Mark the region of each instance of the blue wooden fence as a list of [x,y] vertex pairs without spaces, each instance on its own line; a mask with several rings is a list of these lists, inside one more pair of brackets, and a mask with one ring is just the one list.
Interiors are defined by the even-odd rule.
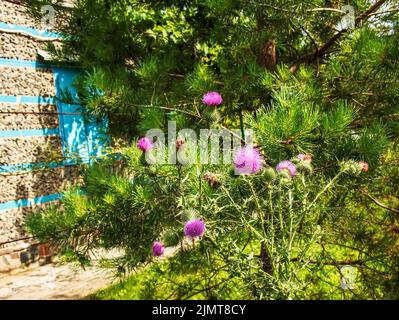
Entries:
[[[104,155],[106,147],[109,145],[109,138],[106,133],[107,125],[106,119],[99,122],[94,119],[87,120],[82,114],[82,107],[78,105],[72,105],[64,103],[60,100],[62,91],[69,90],[72,94],[77,95],[72,86],[76,76],[80,74],[81,70],[74,68],[69,68],[57,66],[52,66],[42,62],[10,59],[0,59],[0,66],[11,68],[25,67],[30,68],[51,68],[54,75],[55,97],[0,95],[0,103],[42,104],[55,103],[57,107],[59,126],[58,128],[46,128],[27,130],[0,130],[0,144],[2,139],[9,138],[36,136],[60,136],[62,143],[62,151],[63,161],[59,162],[42,162],[15,164],[0,164],[0,173],[5,173],[27,171],[39,168],[57,168],[85,163],[90,163],[94,160]],[[19,32],[34,38],[49,39],[60,38],[59,34],[34,29],[0,22],[0,31],[7,32]],[[0,211],[39,204],[59,199],[61,195],[57,194],[44,195],[33,199],[21,199],[0,203]]]

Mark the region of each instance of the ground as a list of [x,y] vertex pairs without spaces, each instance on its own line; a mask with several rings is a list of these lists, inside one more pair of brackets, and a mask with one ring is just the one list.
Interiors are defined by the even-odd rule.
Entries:
[[[75,264],[69,263],[65,264],[57,263],[53,263],[38,267],[38,265],[24,269],[17,269],[10,273],[0,274],[0,300],[67,300],[82,299],[120,281],[114,277],[113,270],[97,267],[97,259],[91,260],[95,266],[83,268]],[[158,260],[164,260],[173,255],[180,247],[167,247],[163,256]],[[121,254],[118,250],[97,253],[98,256],[114,257]]]
[[117,281],[113,277],[111,272],[97,267],[89,267],[84,270],[80,267],[72,264],[50,264],[39,267],[30,268],[12,273],[0,275],[0,300],[12,300],[16,299],[23,300],[66,299],[81,299],[88,295],[108,286]]

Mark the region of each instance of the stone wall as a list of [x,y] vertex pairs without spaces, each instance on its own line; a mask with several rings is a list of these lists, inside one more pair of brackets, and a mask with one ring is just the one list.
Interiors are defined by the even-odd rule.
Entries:
[[[0,12],[1,22],[9,23],[11,24],[30,27],[40,27],[37,22],[27,14],[27,10],[25,6],[18,4],[19,1],[9,1],[1,0]],[[22,3],[24,1],[20,1]]]
[[[29,16],[27,8],[23,5],[25,1],[23,0],[18,1],[14,0],[1,0],[0,12],[1,22],[9,23],[10,24],[32,28],[43,29],[43,26],[41,25],[41,21],[36,21],[33,17]],[[69,12],[65,8],[72,6],[73,1],[64,1],[64,3],[57,6],[54,6],[55,10],[55,17],[54,21],[56,29],[67,26],[69,17]]]
[[5,248],[10,249],[11,247],[14,251],[18,251],[19,248],[26,248],[27,246],[22,242],[10,242],[14,240],[23,239],[30,236],[24,231],[23,227],[23,222],[25,217],[33,212],[42,208],[48,207],[51,203],[47,203],[42,205],[36,206],[24,207],[7,210],[2,212],[0,216],[0,242],[4,243],[0,249],[0,251]]
[[5,173],[1,174],[2,184],[8,188],[0,188],[0,197],[4,202],[8,201],[29,198],[34,198],[46,195],[55,194],[69,185],[77,183],[79,176],[79,171],[78,167],[73,166],[71,167],[66,167],[49,169],[26,171],[27,172]]
[[0,86],[0,95],[21,96],[55,96],[55,91],[53,73],[48,69],[38,69],[23,67],[24,68],[14,67],[2,67],[1,73],[2,71]]
[[28,136],[30,137],[2,138],[0,146],[0,163],[11,164],[20,164],[40,162],[53,162],[62,160],[62,150],[60,136]]
[[[64,158],[62,147],[62,130],[57,105],[53,103],[35,102],[37,97],[54,97],[56,93],[52,67],[38,67],[34,62],[39,60],[38,51],[46,49],[46,39],[23,33],[0,30],[0,172],[0,272],[7,271],[35,261],[40,257],[49,257],[48,248],[26,233],[22,226],[25,217],[35,211],[60,202],[50,196],[56,196],[66,188],[77,183],[80,178],[78,166],[63,164]],[[40,30],[40,25],[28,15],[23,1],[0,0],[0,22]],[[62,13],[63,19],[57,19],[64,24],[66,15]],[[61,42],[47,39],[58,46]],[[57,167],[51,167],[50,163],[55,163]],[[51,200],[42,201],[46,197]]]
[[46,47],[46,43],[42,41],[36,41],[25,35],[19,34],[6,33],[2,33],[0,36],[0,41],[2,49],[0,53],[0,58],[18,59],[29,60],[36,60],[37,56],[37,50],[44,50]]
[[25,232],[23,227],[24,219],[27,215],[31,214],[37,210],[44,209],[52,205],[59,206],[58,200],[40,205],[36,205],[28,207],[23,207],[0,212],[0,243],[3,243],[0,247],[0,272],[7,272],[23,266],[28,266],[33,263],[37,263],[44,264],[49,262],[51,254],[48,249],[48,245],[40,243]]
[[0,103],[0,109],[3,113],[0,113],[0,130],[14,130],[29,129],[52,128],[58,128],[59,122],[56,105],[52,104],[46,104],[42,105],[38,104],[20,104]]

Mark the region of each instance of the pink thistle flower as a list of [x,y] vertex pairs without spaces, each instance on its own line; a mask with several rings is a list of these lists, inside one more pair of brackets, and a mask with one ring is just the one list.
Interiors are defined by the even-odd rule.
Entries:
[[251,174],[256,173],[262,168],[264,160],[257,148],[250,146],[244,146],[237,151],[234,158],[234,163],[235,167],[239,174]]
[[203,235],[205,231],[205,224],[202,220],[198,219],[194,219],[185,223],[184,230],[185,237],[186,236],[193,238],[199,237]]
[[297,157],[298,159],[303,161],[307,161],[311,162],[312,160],[312,156],[309,154],[303,154],[301,153],[297,155]]
[[152,248],[153,256],[157,257],[163,255],[164,251],[164,245],[160,242],[156,241],[155,243],[154,241]]
[[203,96],[202,101],[205,105],[210,106],[217,106],[221,104],[222,104],[223,100],[221,95],[217,92],[208,92]]
[[296,168],[294,164],[291,161],[285,160],[281,162],[276,166],[276,170],[280,172],[280,171],[284,170],[288,170],[291,176],[292,177],[296,175]]
[[358,162],[361,167],[361,171],[367,172],[369,168],[369,166],[367,162],[363,161],[360,161]]
[[145,152],[153,148],[153,142],[147,137],[143,137],[139,139],[137,143],[137,147],[144,152]]

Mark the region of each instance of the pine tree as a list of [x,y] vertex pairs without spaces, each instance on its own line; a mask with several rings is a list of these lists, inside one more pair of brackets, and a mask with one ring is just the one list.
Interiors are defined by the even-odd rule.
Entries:
[[[33,215],[28,220],[29,231],[44,240],[50,240],[62,250],[74,251],[82,262],[93,248],[122,248],[126,254],[113,261],[119,270],[132,269],[150,259],[152,242],[162,240],[167,247],[183,241],[183,223],[195,217],[207,222],[204,239],[179,253],[183,259],[178,263],[213,271],[222,266],[225,283],[240,279],[252,298],[340,298],[342,293],[351,298],[397,298],[399,255],[397,244],[399,226],[397,121],[399,89],[398,7],[395,1],[328,1],[260,0],[152,1],[126,0],[112,1],[82,0],[72,9],[70,24],[59,31],[69,34],[62,52],[53,50],[54,58],[65,62],[73,55],[87,71],[76,84],[80,99],[90,115],[108,116],[113,137],[123,137],[126,142],[118,151],[124,161],[110,159],[87,170],[83,194],[68,190],[63,200],[64,212],[53,209]],[[166,130],[169,119],[177,122],[177,129],[191,128],[197,131],[204,128],[237,129],[251,128],[255,131],[256,147],[264,161],[262,170],[253,175],[234,177],[230,165],[149,165],[142,162],[143,155],[136,145],[136,140],[151,128]],[[342,266],[355,267],[357,289],[346,291],[339,288]],[[223,104],[214,109],[203,105],[202,97],[208,91],[218,91],[223,98]],[[291,160],[297,171],[292,178],[290,167],[276,171],[282,160]],[[353,17],[339,10],[348,3],[354,11]]]

